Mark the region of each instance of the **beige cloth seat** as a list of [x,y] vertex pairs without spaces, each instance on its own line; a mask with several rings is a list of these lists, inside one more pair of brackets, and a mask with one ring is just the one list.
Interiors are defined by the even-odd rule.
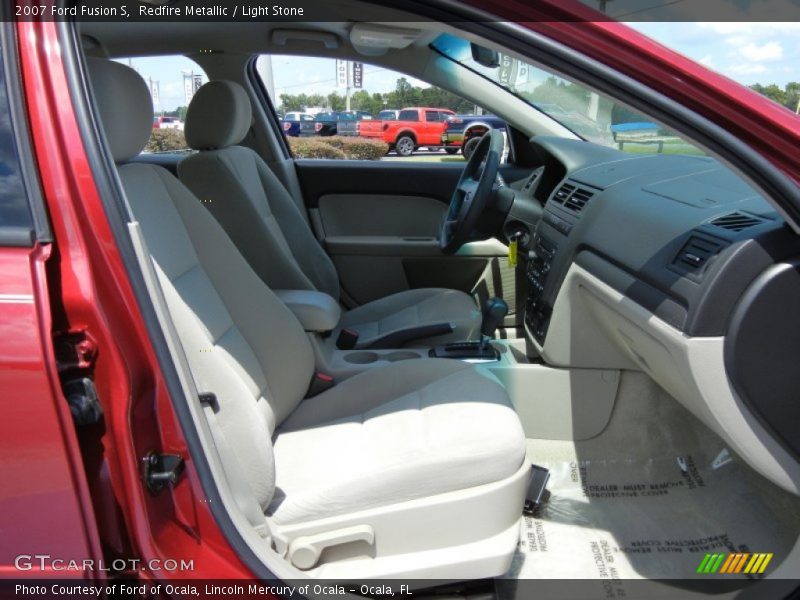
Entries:
[[[375,531],[376,549],[390,537],[385,514],[412,501],[494,486],[508,514],[503,526],[512,533],[492,555],[500,561],[488,562],[474,576],[487,577],[512,558],[516,536],[513,530],[523,502],[524,486],[505,488],[503,483],[524,470],[525,441],[520,422],[503,387],[490,375],[458,361],[422,359],[397,363],[358,375],[313,398],[303,399],[315,368],[311,344],[297,319],[247,263],[220,225],[185,186],[163,168],[149,164],[125,162],[140,153],[151,131],[152,107],[147,86],[137,73],[121,63],[89,58],[90,73],[100,117],[130,207],[141,229],[173,322],[199,390],[215,394],[219,404],[217,422],[269,524],[274,528],[311,522],[322,523],[351,514],[372,516],[363,518]],[[463,531],[458,517],[444,502],[432,503],[449,510],[438,520],[478,549],[490,537],[497,544],[497,532],[480,533],[497,520],[498,506],[494,500],[470,516],[483,525]],[[426,550],[447,543],[444,535],[433,531],[417,540],[395,535],[396,543]],[[470,552],[460,558],[449,557],[443,564],[470,560]],[[375,510],[384,515],[384,521],[372,524]]]
[[[326,393],[303,401],[279,427],[274,449],[276,464],[287,467],[280,472],[270,511],[279,523],[294,523],[343,513],[356,508],[365,509],[491,482],[497,473],[512,474],[520,465],[518,418],[509,405],[505,390],[489,375],[459,361],[425,359],[401,362],[388,369],[376,369],[344,381]],[[515,432],[509,438],[504,432]]]
[[[219,80],[207,83],[194,96],[187,112],[185,130],[187,143],[199,152],[182,160],[178,167],[179,178],[197,196],[223,227],[259,276],[273,289],[318,290],[339,300],[339,279],[334,265],[313,234],[306,220],[281,182],[253,150],[238,145],[248,133],[252,118],[252,108],[246,92],[238,83]],[[345,327],[359,331],[359,348],[378,343],[385,336],[414,328],[451,322],[455,329],[450,335],[414,339],[413,345],[429,345],[474,338],[480,327],[481,315],[473,299],[464,292],[435,288],[400,292],[344,312],[337,330]]]

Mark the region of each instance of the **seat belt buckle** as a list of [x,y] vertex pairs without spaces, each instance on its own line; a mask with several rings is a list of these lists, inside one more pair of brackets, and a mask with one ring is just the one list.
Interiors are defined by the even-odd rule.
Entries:
[[341,350],[349,350],[355,348],[360,334],[355,330],[346,328],[340,331],[336,341],[336,347]]
[[549,469],[535,465],[531,465],[531,471],[523,511],[523,515],[528,516],[536,516],[536,515],[549,498],[549,493],[546,489],[550,476]]
[[310,383],[309,388],[305,397],[308,398],[315,396],[331,388],[335,385],[335,381],[333,377],[327,374],[320,372],[315,372]]

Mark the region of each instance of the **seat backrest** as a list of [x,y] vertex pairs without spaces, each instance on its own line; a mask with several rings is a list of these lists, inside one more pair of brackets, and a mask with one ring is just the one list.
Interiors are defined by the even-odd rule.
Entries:
[[203,209],[197,198],[170,173],[157,165],[138,163],[121,164],[139,153],[149,137],[153,108],[147,86],[137,73],[123,64],[100,59],[87,59],[96,103],[129,205],[143,232],[167,305],[199,391],[215,393],[220,406],[218,422],[243,469],[262,508],[267,508],[274,491],[274,463],[271,440],[275,429],[303,399],[314,371],[313,350],[299,322],[254,272],[210,213]]
[[308,289],[321,291],[339,299],[339,281],[335,267],[313,234],[308,223],[284,186],[256,152],[239,144],[247,134],[252,120],[252,108],[246,91],[237,83],[218,79],[202,86],[192,99],[186,115],[185,132],[187,143],[199,153],[187,157],[179,164],[178,173],[183,183],[190,188],[222,226],[260,277],[273,289]]

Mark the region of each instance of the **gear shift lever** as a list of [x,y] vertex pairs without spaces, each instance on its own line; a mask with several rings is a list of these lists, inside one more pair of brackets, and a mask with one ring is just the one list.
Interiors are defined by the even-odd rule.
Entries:
[[506,302],[500,298],[494,297],[486,300],[483,306],[482,312],[481,339],[480,343],[481,349],[485,349],[497,328],[501,325],[509,310]]
[[508,313],[508,304],[503,300],[497,297],[486,300],[482,307],[482,320],[480,341],[453,342],[432,348],[429,353],[430,357],[457,359],[473,362],[488,362],[500,360],[500,354],[496,348],[489,343],[495,331]]

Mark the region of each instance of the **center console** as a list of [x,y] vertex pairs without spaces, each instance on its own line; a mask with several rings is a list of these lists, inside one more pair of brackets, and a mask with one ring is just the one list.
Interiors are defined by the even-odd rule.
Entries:
[[[356,348],[354,343],[343,348],[341,333],[335,345],[330,342],[331,339],[312,333],[311,339],[315,352],[315,360],[317,368],[334,379],[341,379],[365,370],[386,365],[393,362],[429,357],[453,359],[474,363],[495,363],[501,361],[501,352],[491,339],[508,312],[508,304],[500,298],[488,298],[481,307],[482,317],[480,332],[480,339],[443,344],[429,348],[401,347],[393,348]],[[358,338],[357,331],[351,341],[356,342]]]
[[557,186],[548,198],[531,239],[526,270],[526,277],[528,288],[524,321],[528,336],[540,347],[544,346],[553,309],[559,290],[576,248],[576,236],[571,234],[578,226],[584,210],[598,191],[579,182],[567,178]]
[[499,360],[499,355],[497,351],[490,343],[492,337],[508,313],[509,307],[503,299],[494,297],[486,300],[482,307],[482,319],[480,335],[480,340],[451,343],[435,347],[430,350],[430,356],[437,358],[448,358],[476,362],[489,362]]
[[556,242],[544,236],[537,229],[532,240],[532,248],[529,253],[526,269],[526,275],[528,286],[528,294],[526,302],[525,321],[527,328],[539,344],[543,344],[552,311],[552,307],[545,298],[545,287],[548,276],[552,269],[552,263],[558,247]]

